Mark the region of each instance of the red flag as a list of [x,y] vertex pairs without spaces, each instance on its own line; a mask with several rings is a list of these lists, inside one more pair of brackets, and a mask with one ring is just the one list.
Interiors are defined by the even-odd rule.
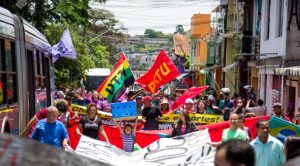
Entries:
[[175,78],[180,75],[180,74],[176,67],[164,51],[161,51],[156,58],[156,59],[153,65],[145,75],[144,75],[135,81],[147,91],[153,94],[157,92],[159,87],[171,81]]
[[172,108],[172,112],[184,104],[186,99],[188,98],[192,98],[206,90],[209,87],[207,86],[203,86],[199,87],[192,87],[186,90],[173,104],[171,110]]

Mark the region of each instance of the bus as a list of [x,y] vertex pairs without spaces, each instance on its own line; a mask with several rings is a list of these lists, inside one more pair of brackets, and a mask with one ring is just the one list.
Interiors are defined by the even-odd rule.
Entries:
[[84,82],[86,90],[90,91],[95,90],[99,87],[101,83],[105,80],[107,76],[109,76],[111,72],[110,69],[104,68],[92,68],[94,69],[89,69],[85,71],[85,80]]
[[4,8],[0,7],[0,129],[1,133],[9,133],[19,135],[26,125],[30,118],[31,118],[42,108],[51,105],[54,93],[54,74],[51,51],[51,47],[45,36],[29,23],[21,17],[11,13],[11,12]]

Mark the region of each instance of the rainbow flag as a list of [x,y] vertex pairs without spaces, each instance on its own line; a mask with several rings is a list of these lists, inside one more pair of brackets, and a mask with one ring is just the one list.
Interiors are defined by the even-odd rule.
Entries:
[[294,124],[286,121],[286,120],[273,116],[272,115],[269,123],[270,127],[270,135],[274,136],[275,137],[283,143],[284,143],[285,138],[289,136],[299,136],[300,134],[300,126]]
[[120,58],[111,73],[98,88],[97,91],[110,102],[114,102],[118,100],[119,97],[123,95],[127,87],[131,85],[135,82],[135,80],[128,62],[125,57],[124,53],[121,53]]

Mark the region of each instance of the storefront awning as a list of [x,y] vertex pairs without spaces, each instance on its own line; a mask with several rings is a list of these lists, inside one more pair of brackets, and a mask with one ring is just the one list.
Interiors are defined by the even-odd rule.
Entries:
[[220,65],[214,65],[212,66],[206,67],[200,70],[200,73],[206,75],[208,74],[210,70],[213,70],[219,67],[223,67]]
[[231,69],[237,66],[237,63],[232,63],[234,64],[231,64],[225,67],[223,67],[222,71],[225,72],[226,72]]
[[280,68],[276,68],[274,69],[274,73],[277,75],[289,76],[296,77],[300,77],[300,66],[295,66],[297,67],[292,67]]

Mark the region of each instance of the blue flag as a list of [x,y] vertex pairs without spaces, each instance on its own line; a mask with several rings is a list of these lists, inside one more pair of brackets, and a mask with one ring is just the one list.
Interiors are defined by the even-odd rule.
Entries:
[[65,57],[73,59],[77,59],[76,52],[74,45],[73,45],[69,30],[70,29],[66,29],[63,34],[61,38],[59,43],[58,43],[53,46],[52,47],[52,51],[51,51],[53,56],[52,61],[53,59],[53,64],[58,58],[62,57]]

